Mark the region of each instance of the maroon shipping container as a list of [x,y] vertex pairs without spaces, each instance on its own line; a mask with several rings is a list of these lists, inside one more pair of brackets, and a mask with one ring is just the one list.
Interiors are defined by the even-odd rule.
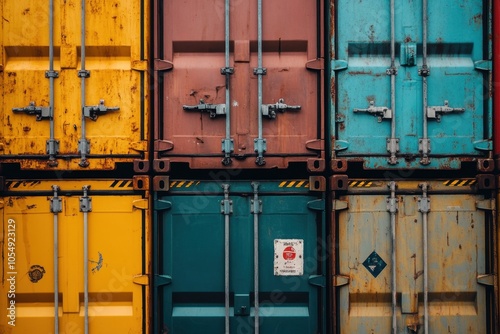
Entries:
[[155,156],[154,167],[157,172],[168,172],[172,163],[189,163],[189,168],[287,168],[290,162],[305,162],[309,171],[324,171],[324,40],[323,36],[324,6],[322,1],[280,0],[262,2],[259,12],[258,0],[199,1],[156,1],[154,22],[155,116]]

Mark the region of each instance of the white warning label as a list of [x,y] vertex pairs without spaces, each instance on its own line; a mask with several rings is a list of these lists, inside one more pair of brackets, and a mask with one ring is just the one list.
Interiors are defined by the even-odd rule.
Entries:
[[274,276],[299,276],[303,275],[304,260],[303,257],[303,239],[274,239]]

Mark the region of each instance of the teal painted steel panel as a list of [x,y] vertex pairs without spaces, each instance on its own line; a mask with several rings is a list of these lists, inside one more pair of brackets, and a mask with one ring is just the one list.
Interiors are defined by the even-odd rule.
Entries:
[[[160,280],[156,278],[154,298],[154,322],[155,332],[166,330],[170,333],[224,333],[225,327],[225,267],[224,256],[225,218],[221,206],[224,196],[221,184],[213,181],[193,181],[175,180],[170,182],[170,191],[156,194],[157,200],[171,202],[171,209],[158,211],[155,217],[154,260],[155,278],[164,275],[172,277],[171,284],[159,285]],[[307,204],[322,198],[323,192],[309,192],[309,180],[274,181],[259,181],[259,198],[262,202],[262,211],[259,215],[259,259],[260,333],[325,333],[325,289],[309,283],[309,277],[316,275],[326,275],[326,259],[323,244],[324,236],[324,200],[322,208],[317,203]],[[230,292],[230,333],[254,333],[254,216],[251,211],[254,192],[250,181],[229,182],[229,200],[233,202],[230,216],[230,261],[229,270]],[[303,266],[303,274],[290,276],[275,276],[275,245],[276,239],[303,240],[303,254],[296,252]]]
[[[431,72],[427,79],[429,108],[437,107],[439,120],[433,117],[432,111],[427,111],[428,117],[424,116],[423,93],[423,79],[419,73],[423,63],[423,40],[422,1],[397,1],[394,9],[395,59],[395,106],[391,106],[391,76],[387,72],[391,67],[391,10],[389,1],[360,1],[338,0],[335,7],[335,36],[331,36],[334,58],[331,65],[336,91],[332,105],[331,133],[343,146],[338,148],[333,142],[332,152],[334,159],[362,159],[365,169],[415,168],[438,169],[458,169],[461,161],[469,161],[474,158],[488,158],[492,147],[478,147],[477,142],[492,139],[492,116],[490,92],[490,71],[476,68],[475,62],[491,59],[490,20],[490,8],[480,0],[428,1],[427,63]],[[388,162],[388,140],[391,136],[391,124],[393,117],[395,124],[395,137],[399,143],[396,165]],[[422,155],[420,142],[424,137],[424,118],[428,119],[428,137],[430,141],[430,164],[420,164]],[[381,114],[354,110],[370,108],[370,102],[375,107],[385,107],[392,111],[392,117],[377,119]],[[439,107],[464,108],[440,116]],[[334,70],[337,60],[347,61],[347,69]]]
[[[339,333],[392,333],[392,274],[396,269],[396,333],[424,333],[424,268],[423,215],[419,203],[423,196],[419,181],[396,182],[397,211],[395,215],[396,243],[393,248],[391,236],[391,217],[388,207],[387,182],[366,182],[359,188],[349,188],[348,194],[338,199],[348,203],[348,208],[337,212],[338,238],[338,275],[349,276],[349,284],[337,288],[338,315]],[[474,193],[469,183],[465,181],[434,181],[428,182],[430,206],[427,219],[428,229],[428,333],[490,333],[495,325],[493,318],[495,296],[492,288],[481,284],[480,276],[492,274],[495,260],[493,251],[488,247],[492,241],[492,211],[479,209],[486,200],[484,195]],[[393,250],[396,255],[394,268],[392,262]],[[351,180],[350,187],[359,187]]]

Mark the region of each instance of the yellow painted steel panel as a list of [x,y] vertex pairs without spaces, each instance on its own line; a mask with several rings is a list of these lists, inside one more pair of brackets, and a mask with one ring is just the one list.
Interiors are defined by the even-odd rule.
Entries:
[[[144,277],[149,271],[149,215],[147,211],[134,208],[133,202],[142,199],[142,195],[92,195],[91,189],[88,194],[92,201],[92,211],[88,213],[89,333],[147,333],[148,329],[142,326],[147,322],[148,285]],[[50,197],[26,195],[20,196],[7,196],[0,199],[4,202],[1,210],[2,227],[2,278],[0,308],[5,311],[12,299],[15,303],[15,328],[8,317],[0,317],[0,333],[20,333],[53,332],[54,326],[54,224],[54,214],[50,212]],[[80,210],[80,196],[60,196],[62,211],[58,214],[59,304],[59,329],[61,333],[83,332],[84,322],[83,214]],[[9,236],[15,238],[12,251],[16,257],[9,259]],[[14,234],[9,235],[9,226],[15,226]],[[63,190],[66,181],[56,181]],[[10,289],[14,291],[15,296],[7,297]],[[10,285],[9,277],[15,277]],[[83,181],[70,181],[76,184]],[[47,185],[49,181],[39,183]]]
[[[423,291],[423,216],[418,203],[423,194],[415,181],[412,194],[396,194],[397,203],[396,222],[396,269],[392,265],[391,219],[388,209],[388,195],[372,194],[353,194],[339,197],[348,204],[348,208],[338,212],[337,224],[339,229],[338,274],[349,276],[349,284],[338,288],[340,333],[391,333],[392,303],[391,299],[392,271],[396,270],[397,301],[396,305],[397,327],[398,333],[414,328],[423,330],[424,318]],[[486,333],[489,320],[491,326],[491,302],[487,298],[490,290],[479,282],[478,277],[493,271],[491,264],[494,257],[486,248],[488,234],[487,230],[491,227],[487,212],[476,207],[484,199],[482,195],[466,194],[431,194],[428,221],[429,329],[431,333],[462,333]]]
[[136,159],[147,159],[147,152],[143,152],[141,147],[148,139],[148,121],[149,105],[147,69],[147,53],[149,49],[149,6],[147,1],[89,1],[86,5],[85,32],[85,69],[91,73],[85,80],[85,106],[98,106],[103,99],[105,107],[119,107],[118,111],[111,111],[99,116],[96,121],[86,118],[85,136],[90,142],[89,167],[80,167],[79,141],[82,136],[81,79],[78,75],[82,63],[81,52],[81,2],[73,0],[66,1],[54,0],[54,70],[58,72],[58,77],[54,79],[54,139],[60,142],[57,156],[58,166],[47,167],[48,153],[46,143],[50,136],[50,122],[48,118],[37,121],[34,115],[29,115],[23,112],[13,112],[12,108],[25,108],[33,101],[35,107],[50,107],[49,82],[45,72],[49,69],[49,3],[32,0],[5,1],[1,3],[2,17],[0,42],[3,70],[0,76],[2,81],[0,139],[0,162],[20,162],[23,169],[58,169],[62,170],[95,169],[113,169],[116,162],[132,162]]

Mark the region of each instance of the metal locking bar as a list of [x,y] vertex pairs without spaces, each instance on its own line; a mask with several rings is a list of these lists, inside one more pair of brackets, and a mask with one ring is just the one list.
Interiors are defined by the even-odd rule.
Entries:
[[230,118],[231,114],[230,91],[230,77],[234,72],[234,68],[230,67],[230,0],[225,0],[225,67],[221,69],[221,74],[225,76],[225,91],[226,95],[225,99],[226,123],[226,132],[225,137],[222,141],[222,152],[224,153],[224,157],[221,163],[225,166],[228,166],[232,163],[231,154],[234,150],[234,142],[231,136],[231,127]]
[[263,104],[261,107],[261,111],[263,116],[266,116],[272,119],[276,118],[276,112],[280,112],[283,113],[287,110],[300,110],[302,106],[298,105],[288,105],[284,103],[284,99],[280,98],[277,103],[273,104]]
[[251,184],[253,188],[254,196],[253,200],[251,200],[251,213],[253,213],[254,223],[254,328],[255,334],[259,334],[259,310],[260,306],[259,293],[259,231],[259,216],[262,212],[262,200],[259,199],[259,191],[258,193],[259,183],[257,182],[252,182]]
[[[396,136],[396,80],[397,70],[395,60],[395,1],[391,0],[390,5],[391,27],[391,67],[386,70],[387,75],[391,75],[391,110],[383,112],[384,118],[391,118],[391,137],[387,139],[387,150],[390,155],[387,162],[391,165],[397,164],[397,160],[396,153],[399,152],[399,140]],[[381,116],[378,117],[378,122],[381,122]]]
[[461,113],[465,111],[465,108],[453,108],[449,107],[449,103],[446,99],[443,106],[437,106],[427,107],[427,118],[431,118],[436,119],[437,122],[440,122],[441,120],[442,115],[452,113]]
[[40,121],[43,119],[50,118],[51,116],[50,107],[41,107],[35,106],[35,102],[34,101],[30,101],[29,105],[27,107],[13,108],[12,107],[12,111],[15,113],[24,113],[28,115],[32,115],[36,116],[36,121]]
[[187,111],[204,111],[209,112],[210,116],[210,118],[214,118],[218,115],[226,115],[226,105],[224,104],[206,104],[203,99],[200,99],[200,104],[196,105],[183,105],[183,109]]
[[221,202],[221,213],[224,214],[225,222],[225,238],[224,236],[225,242],[224,241],[225,265],[224,264],[225,271],[225,318],[225,334],[230,334],[230,324],[229,320],[230,312],[230,279],[229,275],[230,273],[229,269],[230,263],[229,261],[230,257],[230,216],[233,212],[233,202],[229,198],[229,184],[221,184],[224,192],[224,198]]
[[398,208],[397,203],[398,201],[396,197],[396,182],[392,181],[387,185],[389,186],[391,195],[387,200],[387,210],[389,211],[391,219],[391,227],[392,253],[391,257],[392,271],[392,286],[391,290],[392,298],[392,333],[397,334],[397,318],[396,309],[397,301],[396,296],[397,290],[396,279],[397,275],[396,260],[396,215]]
[[429,165],[430,163],[429,155],[430,151],[430,141],[428,137],[428,124],[427,119],[428,97],[428,92],[427,78],[430,74],[430,70],[427,63],[427,50],[428,38],[427,27],[428,23],[427,4],[427,0],[423,0],[422,9],[422,26],[423,32],[422,43],[423,61],[422,66],[417,73],[422,77],[422,85],[423,107],[423,135],[421,139],[419,139],[419,150],[422,156],[420,162],[423,165]]
[[96,121],[99,116],[105,114],[109,112],[117,111],[121,108],[117,107],[108,107],[104,105],[104,101],[102,98],[99,103],[99,105],[93,106],[85,106],[83,110],[83,115],[88,118],[94,121]]
[[87,185],[82,186],[83,195],[80,199],[80,212],[83,212],[83,216],[84,220],[83,225],[83,247],[84,283],[84,334],[88,334],[89,328],[88,307],[89,309],[89,299],[88,284],[89,286],[88,277],[88,217],[88,213],[92,211],[92,198],[88,196],[88,192],[91,187]]
[[376,117],[377,117],[378,122],[382,122],[382,119],[392,119],[393,115],[392,114],[392,110],[387,107],[377,107],[376,108],[375,103],[372,99],[369,103],[370,104],[368,108],[364,109],[360,109],[356,108],[352,111],[356,113],[363,112],[374,115]]
[[262,113],[263,87],[263,77],[267,72],[266,68],[263,67],[262,46],[262,0],[257,0],[257,14],[258,22],[257,26],[258,48],[258,67],[254,69],[254,74],[257,75],[258,81],[258,108],[257,112],[258,122],[258,138],[254,138],[254,151],[258,154],[255,162],[259,167],[265,165],[265,160],[263,155],[267,149],[267,145],[266,141],[263,137]]
[[60,332],[58,330],[59,326],[58,315],[59,305],[58,301],[59,297],[59,289],[58,270],[59,266],[58,245],[58,213],[62,212],[62,199],[58,195],[59,188],[57,185],[53,185],[52,187],[54,195],[50,200],[50,210],[53,214],[53,235],[54,239],[53,246],[54,273],[54,333],[56,334]]
[[423,183],[419,185],[422,189],[422,197],[418,199],[418,210],[422,213],[423,223],[423,254],[424,258],[423,261],[424,269],[423,267],[424,293],[424,334],[429,334],[429,325],[428,294],[429,287],[428,284],[428,214],[430,210],[430,200],[427,196],[428,190],[428,183]]
[[88,139],[87,141],[86,134],[85,99],[85,95],[86,88],[85,79],[90,77],[90,71],[86,70],[85,65],[86,58],[85,37],[85,0],[81,0],[81,56],[80,54],[81,61],[81,68],[77,74],[81,79],[81,137],[78,143],[78,148],[80,155],[80,160],[79,165],[82,167],[88,167],[89,163],[86,157],[86,155],[90,153],[90,143]]

